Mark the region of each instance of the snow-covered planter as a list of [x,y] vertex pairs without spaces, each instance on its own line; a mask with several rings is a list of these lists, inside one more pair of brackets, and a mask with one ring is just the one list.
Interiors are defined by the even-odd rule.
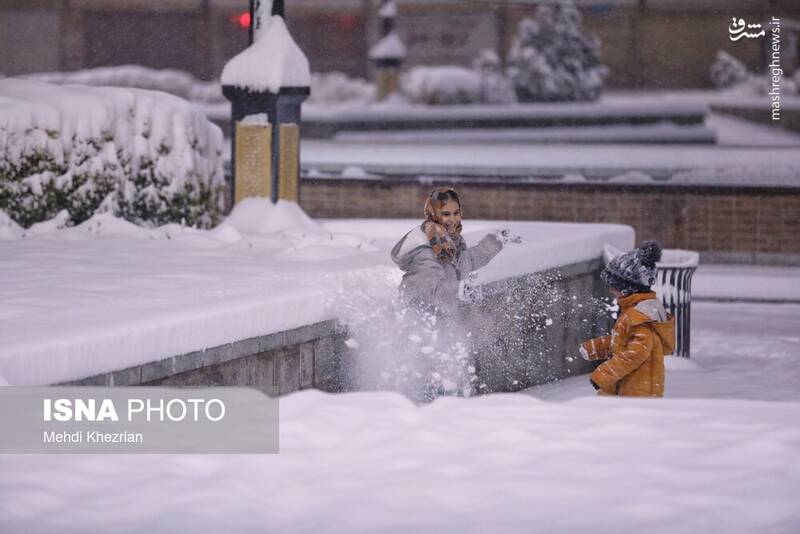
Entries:
[[462,67],[450,65],[442,66],[423,66],[412,68],[401,77],[401,89],[404,95],[412,102],[431,105],[449,105],[479,103],[481,99],[481,77],[478,72]]
[[174,221],[208,228],[220,219],[223,206],[222,132],[185,100],[159,92],[105,87],[57,86],[28,80],[6,79],[0,82],[0,209],[24,227],[48,219],[64,209],[69,213],[69,224],[77,224],[89,218],[101,206],[137,224],[158,225]]
[[582,32],[580,13],[571,0],[562,0],[556,4],[542,4],[537,8],[535,19],[522,19],[508,59],[509,73],[520,101],[594,101],[601,95],[608,70],[600,61],[600,42],[596,37]]

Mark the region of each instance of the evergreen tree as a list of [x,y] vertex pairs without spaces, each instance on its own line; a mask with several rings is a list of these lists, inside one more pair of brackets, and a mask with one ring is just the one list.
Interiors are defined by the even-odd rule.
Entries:
[[601,63],[599,54],[600,42],[596,37],[584,34],[581,29],[581,15],[571,0],[561,0],[557,3],[540,5],[537,9],[534,20],[527,18],[522,21],[508,58],[509,74],[520,101],[595,101],[602,92],[608,69]]

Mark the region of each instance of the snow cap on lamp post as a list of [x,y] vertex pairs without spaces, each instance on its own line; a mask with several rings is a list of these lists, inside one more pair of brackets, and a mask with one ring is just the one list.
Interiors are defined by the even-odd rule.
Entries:
[[379,12],[381,39],[369,50],[369,59],[374,64],[377,90],[377,99],[382,100],[397,90],[399,70],[406,55],[407,50],[394,28],[397,10],[394,0],[384,0]]
[[[251,0],[252,44],[229,61],[221,73],[224,96],[232,102],[232,166],[234,170],[234,189],[238,187],[236,157],[237,150],[236,137],[237,124],[250,115],[266,116],[271,132],[269,148],[271,165],[269,176],[271,197],[274,202],[279,198],[296,199],[296,193],[281,188],[286,172],[297,174],[299,170],[299,147],[291,148],[293,141],[288,137],[296,137],[299,145],[299,127],[301,119],[301,103],[309,96],[311,76],[308,59],[291,36],[285,23],[283,0]],[[235,198],[241,198],[240,194],[234,191]]]

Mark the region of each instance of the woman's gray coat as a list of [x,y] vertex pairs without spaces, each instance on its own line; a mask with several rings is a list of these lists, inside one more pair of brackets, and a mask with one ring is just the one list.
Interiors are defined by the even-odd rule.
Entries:
[[499,239],[492,234],[487,234],[475,247],[467,248],[464,240],[460,239],[456,256],[452,262],[443,262],[436,257],[421,227],[416,227],[406,234],[394,247],[391,252],[391,257],[404,273],[400,288],[402,298],[411,304],[425,308],[434,308],[440,313],[452,316],[457,314],[460,302],[457,297],[459,282],[471,272],[484,266],[504,248]]

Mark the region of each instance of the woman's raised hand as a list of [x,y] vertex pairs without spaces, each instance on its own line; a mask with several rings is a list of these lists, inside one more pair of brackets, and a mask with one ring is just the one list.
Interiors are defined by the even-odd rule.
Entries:
[[522,243],[521,237],[515,234],[508,229],[501,229],[494,232],[494,235],[498,240],[504,248],[510,244],[518,244]]

